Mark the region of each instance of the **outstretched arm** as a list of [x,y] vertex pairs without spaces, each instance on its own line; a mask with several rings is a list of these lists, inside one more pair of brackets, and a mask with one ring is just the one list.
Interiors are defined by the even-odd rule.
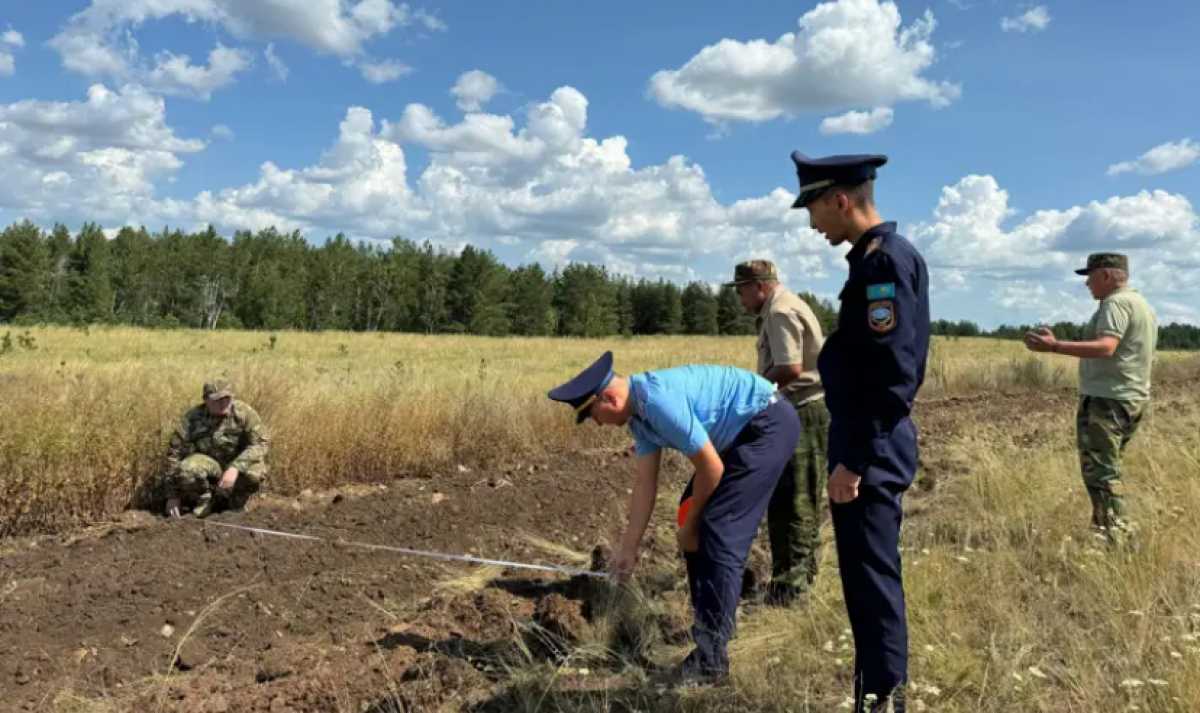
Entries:
[[1049,328],[1043,327],[1027,333],[1024,340],[1028,349],[1037,352],[1047,352],[1058,353],[1079,358],[1107,358],[1112,356],[1120,344],[1120,339],[1112,335],[1102,335],[1096,339],[1084,341],[1070,341],[1058,340]]
[[635,481],[629,507],[628,522],[612,564],[613,573],[622,581],[628,579],[636,565],[641,542],[653,511],[657,495],[658,475],[661,462],[661,450],[638,457],[635,462]]

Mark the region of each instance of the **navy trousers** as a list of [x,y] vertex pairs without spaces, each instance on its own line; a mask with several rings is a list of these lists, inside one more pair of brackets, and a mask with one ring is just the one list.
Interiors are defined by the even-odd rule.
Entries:
[[[698,552],[685,554],[694,619],[692,631],[696,647],[692,654],[699,668],[709,673],[725,674],[729,667],[727,645],[734,632],[737,606],[740,598],[743,572],[750,549],[777,483],[794,450],[800,434],[800,423],[794,408],[781,398],[756,415],[720,455],[724,468],[723,476],[704,508],[700,522]],[[691,496],[694,484],[689,482],[680,501]]]
[[[841,580],[855,645],[854,672],[856,711],[861,709],[864,696],[871,693],[881,700],[907,683],[908,639],[899,542],[902,514],[902,496],[913,481],[917,465],[917,435],[915,425],[906,417],[887,434],[875,441],[881,455],[862,475],[858,498],[848,503],[831,505]],[[835,419],[830,428],[830,473],[846,452],[848,440]],[[894,697],[902,704],[901,693]]]

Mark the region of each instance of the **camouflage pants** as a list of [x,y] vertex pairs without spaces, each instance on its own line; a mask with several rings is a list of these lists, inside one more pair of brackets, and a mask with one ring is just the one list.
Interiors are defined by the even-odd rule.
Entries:
[[[210,456],[201,454],[193,454],[183,459],[177,472],[166,479],[166,495],[168,499],[178,497],[186,507],[193,505],[205,494],[218,494],[217,486],[226,468]],[[229,507],[242,507],[251,495],[260,490],[266,477],[266,469],[263,467],[240,471],[228,500]]]
[[816,577],[819,563],[820,531],[827,498],[825,492],[827,477],[827,449],[830,415],[822,398],[796,406],[802,430],[792,458],[785,467],[768,507],[768,530],[772,556],[772,589],[784,598],[807,591]]
[[1083,480],[1092,504],[1092,526],[1109,528],[1121,525],[1126,514],[1122,496],[1121,477],[1121,459],[1123,452],[1139,426],[1147,402],[1124,401],[1092,396],[1082,396],[1077,413],[1077,441]]

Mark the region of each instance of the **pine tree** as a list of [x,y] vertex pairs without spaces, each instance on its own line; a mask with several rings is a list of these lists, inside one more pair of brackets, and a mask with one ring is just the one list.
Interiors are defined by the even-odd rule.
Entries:
[[108,238],[96,224],[84,223],[77,237],[69,258],[69,291],[68,306],[70,314],[78,321],[88,323],[113,321],[114,313],[113,267]]
[[712,335],[719,334],[717,300],[707,283],[699,282],[692,282],[684,289],[681,299],[683,314],[683,329],[684,333],[696,335]]
[[10,321],[21,316],[31,317],[43,315],[48,305],[48,286],[50,274],[50,260],[48,247],[39,228],[28,221],[12,226],[0,233],[0,321]]
[[754,334],[755,330],[754,317],[746,313],[740,302],[735,288],[731,286],[722,286],[717,297],[717,318],[720,335],[747,335]]

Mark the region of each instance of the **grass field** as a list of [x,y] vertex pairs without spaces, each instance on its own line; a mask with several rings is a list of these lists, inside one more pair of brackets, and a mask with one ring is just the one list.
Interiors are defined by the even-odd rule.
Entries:
[[[911,495],[903,543],[911,625],[912,709],[961,713],[981,711],[1200,711],[1200,392],[1194,386],[1200,367],[1193,355],[1163,355],[1157,370],[1155,405],[1126,458],[1128,486],[1139,528],[1135,548],[1113,552],[1092,537],[1073,445],[1074,361],[1058,356],[1032,357],[1016,343],[961,339],[935,342],[920,409],[924,440],[922,483]],[[227,375],[267,420],[273,436],[271,487],[279,493],[437,473],[461,464],[474,468],[552,452],[620,445],[627,438],[617,429],[575,428],[543,394],[609,347],[623,372],[695,362],[752,365],[753,342],[744,338],[654,338],[596,341],[429,337],[409,335],[206,332],[38,329],[0,358],[0,535],[55,531],[111,516],[141,498],[157,473],[167,432],[209,375]],[[848,688],[851,653],[832,548],[827,548],[824,569],[808,608],[792,611],[756,611],[744,619],[733,647],[734,686],[665,697],[643,681],[608,690],[563,690],[560,667],[534,663],[511,672],[511,703],[518,710],[837,711]],[[674,571],[677,564],[665,558],[645,562],[643,577]],[[664,514],[655,535],[667,551],[674,537]],[[684,650],[652,641],[657,656],[670,657]],[[664,487],[661,506],[667,510],[676,492]]]

